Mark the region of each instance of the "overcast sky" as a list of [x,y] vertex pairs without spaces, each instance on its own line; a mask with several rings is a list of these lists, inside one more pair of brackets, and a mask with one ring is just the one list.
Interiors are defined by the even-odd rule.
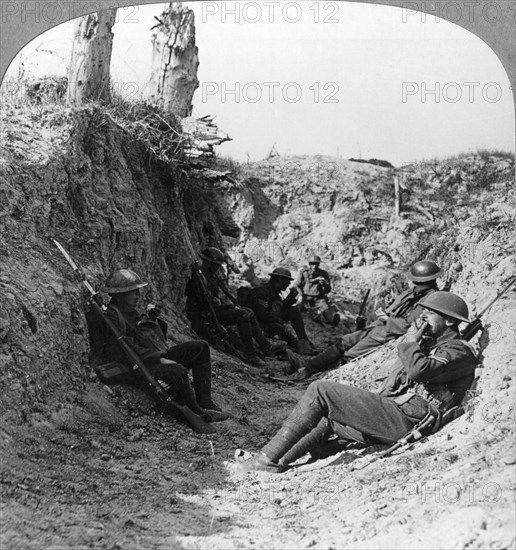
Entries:
[[[274,147],[281,154],[325,154],[345,157],[386,159],[395,164],[450,155],[482,148],[514,149],[514,110],[509,81],[498,58],[480,39],[461,28],[446,21],[393,7],[331,2],[276,3],[240,2],[195,2],[187,5],[195,11],[200,64],[198,76],[201,83],[194,97],[194,115],[210,114],[234,140],[218,148],[220,153],[242,160],[260,160]],[[111,77],[126,95],[144,93],[151,60],[151,28],[166,3],[120,9],[116,26]],[[22,53],[27,72],[66,74],[72,35],[72,24],[64,24],[35,39]],[[12,79],[17,70],[15,62],[5,79]]]

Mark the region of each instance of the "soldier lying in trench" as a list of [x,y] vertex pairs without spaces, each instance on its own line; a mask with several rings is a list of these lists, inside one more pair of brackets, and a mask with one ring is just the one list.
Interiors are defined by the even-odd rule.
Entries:
[[278,473],[285,471],[294,461],[308,453],[320,457],[320,447],[326,445],[330,436],[337,435],[341,442],[357,442],[367,445],[378,443],[391,444],[402,437],[431,411],[438,417],[461,402],[473,381],[477,360],[469,345],[460,338],[458,327],[461,322],[468,322],[469,311],[466,302],[458,296],[449,292],[439,291],[426,296],[419,304],[423,309],[420,317],[407,334],[405,342],[398,344],[398,363],[377,394],[359,388],[328,381],[317,381],[312,383],[274,438],[255,454],[240,450],[235,451],[238,471],[264,471]]
[[324,371],[335,367],[347,360],[356,358],[388,342],[405,334],[413,321],[418,317],[420,310],[418,303],[426,296],[438,290],[436,281],[441,272],[440,268],[432,261],[424,260],[415,263],[411,268],[408,277],[412,284],[412,288],[399,295],[385,312],[381,309],[376,312],[378,319],[365,328],[337,338],[334,344],[315,356],[309,359],[302,358],[289,350],[287,352],[290,364],[288,380],[300,380],[308,378],[316,372]]

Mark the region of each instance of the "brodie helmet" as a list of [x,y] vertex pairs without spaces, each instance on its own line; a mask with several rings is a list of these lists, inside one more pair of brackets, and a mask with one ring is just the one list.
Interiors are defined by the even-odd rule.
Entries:
[[308,262],[308,264],[319,264],[321,263],[321,259],[318,255],[315,255],[311,256]]
[[202,258],[212,263],[219,265],[223,265],[225,258],[225,254],[218,249],[214,247],[209,247],[202,252],[201,255]]
[[418,305],[430,310],[454,319],[457,320],[469,323],[469,310],[465,301],[460,297],[455,294],[445,291],[438,291],[428,295],[419,302]]
[[105,285],[101,290],[109,294],[116,294],[128,292],[147,286],[148,282],[143,282],[139,276],[134,271],[127,269],[118,269],[111,274],[106,281]]
[[426,260],[422,260],[424,261],[419,261],[413,264],[407,277],[412,281],[416,283],[421,283],[431,281],[436,279],[441,274],[441,270],[437,264],[432,261]]
[[286,278],[290,280],[293,280],[290,270],[287,269],[283,267],[276,267],[269,275],[273,277],[275,276],[278,277]]

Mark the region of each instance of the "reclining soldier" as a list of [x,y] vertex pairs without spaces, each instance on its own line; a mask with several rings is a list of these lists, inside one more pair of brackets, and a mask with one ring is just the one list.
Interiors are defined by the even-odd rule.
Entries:
[[204,284],[209,296],[205,296],[203,289],[193,275],[186,287],[186,312],[193,328],[197,332],[202,331],[202,322],[210,323],[210,312],[208,300],[210,300],[219,323],[224,326],[237,325],[238,331],[243,344],[247,361],[252,365],[259,366],[261,362],[256,353],[253,342],[254,338],[265,356],[272,357],[276,353],[285,349],[285,342],[279,342],[271,343],[265,336],[256,319],[254,312],[249,308],[240,306],[230,301],[227,295],[221,291],[222,286],[229,295],[229,291],[220,277],[220,269],[226,259],[224,255],[218,248],[210,247],[201,254],[203,261],[200,276],[204,277]]
[[468,322],[468,306],[462,298],[449,292],[439,291],[425,297],[420,304],[423,309],[418,322],[413,324],[404,341],[398,345],[398,362],[378,393],[330,381],[316,381],[311,384],[273,439],[257,454],[236,450],[237,469],[241,471],[258,470],[279,473],[286,470],[290,464],[308,453],[319,457],[321,447],[328,445],[328,438],[337,435],[341,441],[358,442],[364,445],[395,443],[431,412],[437,418],[453,407],[460,404],[474,379],[476,357],[467,343],[460,339],[458,325],[462,322]]
[[307,360],[299,357],[287,350],[292,374],[290,379],[295,380],[306,379],[316,372],[324,371],[333,368],[346,361],[360,356],[384,344],[405,334],[415,319],[417,319],[421,310],[418,304],[424,297],[439,290],[436,281],[441,272],[440,268],[432,261],[425,260],[414,263],[407,276],[412,283],[412,288],[399,295],[386,310],[378,309],[376,313],[378,320],[368,325],[365,329],[356,331],[337,338],[334,344],[316,356]]
[[269,282],[250,291],[248,297],[249,304],[267,335],[272,337],[276,336],[301,353],[310,353],[311,347],[305,329],[300,310],[294,305],[297,299],[298,291],[294,286],[284,300],[281,295],[289,286],[293,279],[289,270],[282,267],[277,267],[270,274]]
[[[166,341],[167,323],[159,317],[159,309],[148,306],[146,314],[141,314],[136,308],[140,295],[140,289],[148,285],[134,271],[127,269],[118,269],[108,278],[102,291],[108,293],[111,299],[105,314],[123,335],[154,377],[167,385],[170,393],[177,401],[186,405],[195,413],[211,421],[225,420],[229,417],[213,402],[211,392],[211,368],[210,349],[207,343],[201,340],[191,341],[170,347]],[[90,343],[90,362],[103,382],[142,385],[143,380],[138,373],[132,370],[132,364],[123,352],[117,340],[95,310],[90,310],[87,315]],[[195,393],[191,387],[188,376],[192,370]]]

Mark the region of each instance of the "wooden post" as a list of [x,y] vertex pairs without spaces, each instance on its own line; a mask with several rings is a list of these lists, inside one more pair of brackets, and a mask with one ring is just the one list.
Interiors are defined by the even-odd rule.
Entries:
[[395,174],[394,179],[395,201],[394,207],[395,213],[394,213],[396,218],[399,218],[401,209],[401,192],[400,187],[399,176]]

